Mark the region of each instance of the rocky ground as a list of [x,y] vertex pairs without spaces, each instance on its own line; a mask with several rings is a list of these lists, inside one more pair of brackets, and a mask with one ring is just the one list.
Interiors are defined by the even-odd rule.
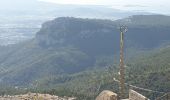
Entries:
[[28,94],[20,95],[10,96],[8,95],[4,96],[0,96],[0,100],[76,100],[76,98],[74,97],[61,97],[53,95],[46,94],[32,93],[26,93]]

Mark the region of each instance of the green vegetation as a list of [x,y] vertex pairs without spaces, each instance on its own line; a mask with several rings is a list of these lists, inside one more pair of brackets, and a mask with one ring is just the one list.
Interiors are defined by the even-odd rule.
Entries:
[[[79,100],[92,100],[104,89],[112,90],[116,92],[118,91],[118,83],[113,81],[113,77],[118,78],[119,42],[119,34],[117,28],[118,23],[125,22],[128,20],[124,19],[115,21],[94,19],[85,19],[65,17],[63,18],[58,18],[52,21],[47,22],[43,24],[41,29],[33,40],[28,41],[18,44],[5,47],[0,47],[0,86],[1,84],[0,94],[12,94],[25,93],[29,91],[56,94],[60,96],[75,96],[79,98]],[[168,46],[170,36],[169,31],[170,24],[166,23],[164,26],[164,21],[169,19],[169,16],[151,15],[146,16],[134,16],[130,17],[131,22],[127,23],[129,27],[128,35],[125,35],[126,46],[126,66],[126,82],[137,86],[165,92],[169,92],[170,86],[170,67],[169,63],[170,53],[170,48]],[[153,25],[149,24],[158,20],[158,17],[160,20]],[[152,19],[147,23],[147,18]],[[164,47],[160,45],[164,43]],[[147,96],[151,96],[149,93]]]

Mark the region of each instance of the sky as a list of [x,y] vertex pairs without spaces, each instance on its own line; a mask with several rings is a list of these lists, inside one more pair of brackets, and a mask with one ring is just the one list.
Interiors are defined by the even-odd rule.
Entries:
[[140,10],[153,12],[157,13],[156,12],[167,14],[167,13],[170,14],[170,0],[40,0],[38,1],[43,1],[55,3],[60,4],[69,4],[86,5],[106,5],[113,8],[125,10]]
[[[42,1],[54,3],[59,4],[65,4],[88,5],[104,5],[115,9],[135,11],[142,11],[151,12],[155,13],[166,14],[170,15],[170,0],[0,0],[0,8],[4,8],[6,9],[10,7],[13,9],[14,8],[19,6],[17,5],[22,5],[24,9],[25,5],[23,4],[30,4],[30,6],[29,7],[38,1]],[[18,6],[13,6],[16,5]]]
[[39,0],[41,1],[45,1],[57,3],[62,4],[85,4],[100,5],[112,5],[116,4],[120,5],[124,4],[122,5],[155,5],[168,4],[168,1],[170,4],[170,1],[168,0]]

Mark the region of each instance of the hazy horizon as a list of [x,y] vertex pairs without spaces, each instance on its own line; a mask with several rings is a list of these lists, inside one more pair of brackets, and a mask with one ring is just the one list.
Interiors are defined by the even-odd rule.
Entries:
[[[108,19],[115,20],[127,17],[134,15],[152,15],[159,14],[170,15],[169,9],[170,10],[169,4],[170,6],[170,1],[164,0],[160,1],[160,0],[152,2],[154,1],[152,0],[147,2],[146,0],[137,0],[139,1],[131,0],[126,1],[122,0],[117,1],[115,0],[62,0],[0,0],[0,9],[1,13],[0,18],[0,23],[1,21],[0,28],[1,28],[0,35],[1,35],[0,40],[2,45],[14,44],[21,41],[29,39],[34,37],[35,34],[41,26],[41,24],[49,20],[51,20],[58,17],[68,17],[87,18]],[[27,28],[25,30],[21,29],[23,28]]]
[[[170,1],[166,0],[149,0],[151,1],[145,0],[125,0],[127,1],[121,0],[87,0],[80,0],[82,1],[76,0],[11,0],[4,0],[6,1],[0,0],[0,9],[3,10],[12,10],[14,9],[21,10],[21,8],[26,9],[30,9],[38,6],[39,3],[50,3],[54,5],[54,4],[59,5],[90,5],[92,6],[97,5],[104,6],[109,8],[118,9],[126,11],[139,11],[155,13],[162,14],[170,15]],[[17,9],[18,8],[20,9]]]

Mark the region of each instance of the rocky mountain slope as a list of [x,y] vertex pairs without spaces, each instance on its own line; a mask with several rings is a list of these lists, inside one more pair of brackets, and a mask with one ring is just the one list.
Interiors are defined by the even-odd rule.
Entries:
[[[169,16],[155,15],[139,15],[137,16],[132,16],[124,19],[113,21],[108,20],[92,19],[83,19],[79,18],[65,17],[57,18],[51,21],[44,23],[34,39],[19,44],[2,47],[0,49],[0,73],[1,85],[25,86],[30,87],[34,87],[34,84],[38,82],[39,86],[46,87],[50,87],[57,86],[61,87],[70,83],[71,89],[75,86],[81,86],[81,81],[89,82],[86,79],[90,81],[86,76],[90,75],[95,76],[95,73],[89,71],[95,68],[100,69],[96,73],[102,73],[102,71],[106,66],[111,65],[117,60],[116,56],[119,52],[119,32],[118,27],[120,23],[125,23],[129,28],[128,32],[125,34],[126,50],[126,57],[128,58],[130,55],[139,54],[140,51],[152,50],[161,46],[161,44],[168,45],[170,38],[169,30],[170,32],[170,23],[168,22],[170,18]],[[161,62],[160,69],[164,69],[167,68],[168,61],[164,63]],[[106,81],[102,83],[102,87],[106,85],[108,81],[110,76],[105,76]],[[139,60],[139,62],[134,64],[141,65],[147,62],[140,62],[144,60]],[[132,65],[130,68],[133,68],[136,72],[144,72],[141,70],[136,71],[136,67]],[[162,70],[167,76],[169,71]],[[156,58],[152,60],[152,64],[153,63],[157,62]],[[141,67],[147,69],[150,65],[147,67],[144,65]],[[149,74],[150,78],[151,73],[147,71],[146,74],[150,73]],[[155,69],[155,73],[160,72]],[[167,56],[161,56],[161,59]],[[117,67],[114,67],[115,73]],[[146,77],[145,78],[146,81],[149,82]],[[88,82],[84,87],[87,87]],[[154,67],[155,63],[151,66]],[[167,78],[165,79],[169,82]],[[165,61],[163,60],[158,60],[161,61]],[[137,69],[140,69],[138,66]],[[87,72],[84,70],[88,70]],[[83,92],[83,90],[79,92]],[[162,89],[163,87],[159,88]]]

